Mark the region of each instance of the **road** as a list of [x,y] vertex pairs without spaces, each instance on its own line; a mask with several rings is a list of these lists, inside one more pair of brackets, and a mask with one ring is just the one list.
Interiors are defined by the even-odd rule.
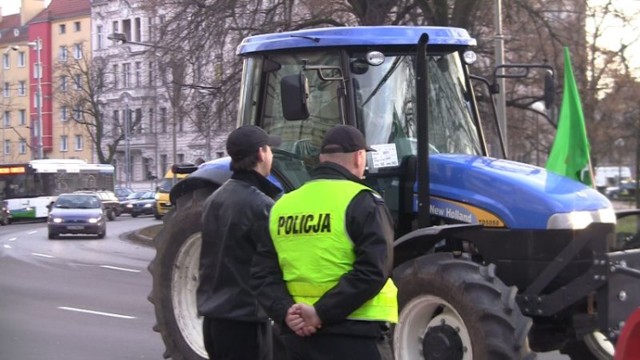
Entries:
[[[0,228],[0,360],[95,360],[162,359],[164,346],[159,335],[151,330],[155,320],[152,305],[146,300],[151,288],[151,277],[146,268],[154,255],[153,249],[121,238],[123,234],[159,223],[151,217],[132,218],[125,214],[108,224],[107,237],[101,240],[89,237],[74,237],[48,241],[45,223],[14,224]],[[540,354],[540,360],[568,360],[566,356],[555,353]]]
[[159,335],[152,331],[154,320],[153,307],[146,299],[151,287],[151,278],[146,268],[154,253],[151,248],[121,240],[119,236],[127,232],[157,223],[152,217],[133,218],[122,216],[108,224],[107,237],[101,240],[88,237],[78,237],[47,240],[46,223],[14,224],[0,228],[0,360],[30,360],[53,359],[68,360],[161,359],[164,347]]

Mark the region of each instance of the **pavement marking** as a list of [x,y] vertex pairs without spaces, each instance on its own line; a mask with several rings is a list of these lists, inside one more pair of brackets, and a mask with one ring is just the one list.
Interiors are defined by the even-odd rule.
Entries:
[[34,234],[38,232],[37,230],[35,231],[31,231],[26,234],[30,234],[28,235]]
[[122,271],[139,273],[140,271],[141,270],[130,269],[126,268],[118,267],[107,265],[100,265],[101,268],[116,270]]
[[3,247],[7,249],[11,249],[12,247],[10,245],[4,244],[4,246]]
[[15,237],[8,239],[8,241],[14,241],[18,239]]
[[46,254],[36,253],[32,253],[33,256],[35,256],[47,258],[54,258],[54,256]]
[[126,319],[135,319],[135,317],[131,316],[123,315],[119,314],[102,312],[84,309],[75,308],[69,307],[58,307],[58,309],[76,312],[91,314],[104,316],[111,317]]

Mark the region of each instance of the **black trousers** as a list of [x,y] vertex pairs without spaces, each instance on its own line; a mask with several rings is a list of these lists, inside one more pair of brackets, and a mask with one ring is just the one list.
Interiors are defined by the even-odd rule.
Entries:
[[223,319],[217,319],[205,317],[203,323],[203,332],[204,344],[210,359],[217,360],[272,360],[272,326],[270,322],[247,322]]
[[287,334],[282,336],[284,342],[289,354],[290,360],[393,360],[393,355],[388,336],[381,336],[380,338],[324,334],[305,337],[301,337],[294,334]]

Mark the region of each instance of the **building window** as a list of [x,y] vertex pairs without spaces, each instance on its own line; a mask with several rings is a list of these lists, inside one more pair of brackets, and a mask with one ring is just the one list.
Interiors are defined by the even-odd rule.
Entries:
[[[119,31],[119,22],[117,21],[113,21],[112,24],[112,33],[118,33]],[[116,43],[114,42],[116,41],[112,41],[112,44]]]
[[26,140],[22,138],[19,142],[19,153],[22,154],[26,154],[27,147],[26,144]]
[[75,21],[74,24],[74,31],[76,32],[80,32],[81,30],[81,22],[79,21]]
[[20,81],[19,82],[18,91],[18,95],[21,96],[26,96],[26,81],[22,80]]
[[184,118],[180,118],[178,122],[178,130],[179,132],[183,132],[184,130]]
[[148,115],[148,124],[149,132],[152,133],[154,132],[153,123],[154,125],[154,110],[153,108],[149,108]]
[[34,63],[34,69],[33,67],[34,75],[34,79],[37,79],[41,77],[41,67],[39,63]]
[[114,79],[113,84],[114,88],[117,89],[118,87],[118,66],[119,65],[115,64],[112,66],[113,78]]
[[142,82],[141,77],[142,76],[141,73],[142,72],[141,65],[142,67],[141,62],[136,62],[135,65],[135,85],[136,87],[140,87]]
[[113,110],[113,116],[112,131],[113,137],[116,137],[120,135],[119,126],[119,111],[117,110]]
[[135,131],[135,133],[139,134],[143,133],[142,111],[142,109],[139,108],[135,110],[135,124],[137,125],[134,131]]
[[63,152],[67,152],[68,150],[68,136],[66,135],[62,135],[60,138],[60,151]]
[[142,38],[141,37],[141,28],[142,26],[141,21],[141,17],[140,19],[139,17],[134,19],[134,37],[135,41],[140,42],[141,42]]
[[152,16],[147,19],[148,23],[147,25],[148,31],[148,32],[147,36],[149,41],[153,41],[154,39],[154,24]]
[[82,44],[74,44],[74,58],[77,59],[81,59],[82,57]]
[[82,81],[81,74],[75,74],[74,81],[75,89],[77,90],[81,90],[82,88]]
[[6,154],[10,154],[11,147],[11,143],[10,140],[5,140],[4,143],[4,153]]
[[122,20],[122,32],[125,35],[127,40],[131,40],[132,38],[132,33],[131,20],[129,19],[126,19]]
[[75,120],[79,120],[82,119],[82,110],[80,106],[81,105],[77,105],[74,109],[74,118]]
[[3,122],[3,127],[5,128],[9,128],[11,125],[10,112],[8,111],[4,111]]
[[18,52],[18,67],[25,67],[26,65],[26,56],[25,52],[21,51],[22,52]]
[[103,26],[101,25],[97,25],[96,28],[96,48],[98,49],[102,49],[104,45],[103,42]]
[[60,46],[59,49],[59,61],[63,62],[67,61],[68,57],[68,51],[66,46]]
[[65,34],[66,32],[66,24],[60,24],[59,27],[59,34]]
[[166,133],[167,131],[167,109],[163,107],[164,108],[160,108],[160,121],[161,131],[162,133]]
[[62,106],[60,109],[60,120],[63,121],[63,122],[68,120],[68,107],[66,106]]
[[41,102],[40,99],[39,92],[35,91],[33,99],[34,109],[36,109],[43,104]]
[[153,85],[154,87],[154,63],[152,62],[149,63],[148,76],[148,85],[152,87]]
[[19,115],[19,125],[26,125],[26,110],[24,109],[22,109],[18,111]]
[[61,77],[60,75],[60,89],[62,92],[66,92],[68,88],[67,76],[66,75],[62,75]]
[[3,68],[5,69],[9,69],[10,67],[10,58],[8,52],[7,54],[3,54]]
[[9,82],[4,82],[3,91],[3,96],[5,97],[9,97],[10,95],[10,86]]
[[75,149],[76,151],[80,151],[83,150],[83,139],[82,135],[75,135]]
[[130,64],[128,63],[124,63],[123,66],[122,72],[123,86],[124,88],[128,88],[130,85]]

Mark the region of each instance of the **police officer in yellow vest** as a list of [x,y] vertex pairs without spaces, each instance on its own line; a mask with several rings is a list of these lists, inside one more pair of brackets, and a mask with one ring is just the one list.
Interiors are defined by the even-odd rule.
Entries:
[[397,290],[391,279],[393,228],[391,216],[382,198],[361,182],[366,164],[366,152],[370,151],[361,132],[352,126],[340,125],[328,130],[321,147],[320,164],[312,171],[312,179],[300,188],[285,195],[271,209],[269,224],[272,243],[259,245],[252,271],[252,284],[259,300],[272,319],[290,330],[282,335],[292,360],[360,359],[365,360],[392,359],[388,336],[389,323],[396,322],[398,317]]

